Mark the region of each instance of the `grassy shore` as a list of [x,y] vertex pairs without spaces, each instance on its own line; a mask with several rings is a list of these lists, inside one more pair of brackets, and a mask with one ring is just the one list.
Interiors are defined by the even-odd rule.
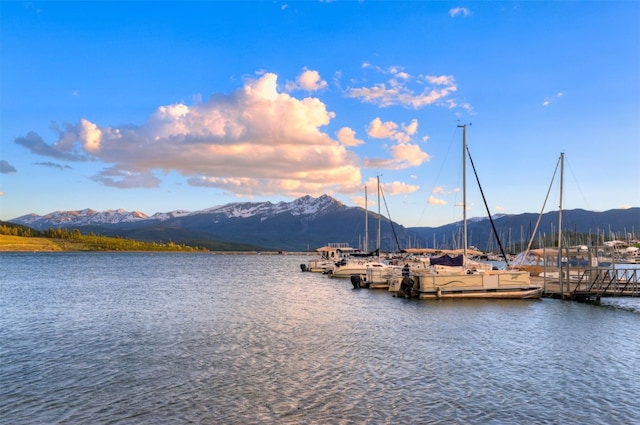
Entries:
[[122,239],[118,238],[82,236],[70,239],[66,238],[26,237],[0,234],[0,252],[41,252],[64,251],[165,251],[188,252],[203,251],[200,249],[181,245],[171,244],[163,244],[151,243]]
[[0,251],[63,251],[63,248],[52,239],[37,237],[27,237],[4,235],[0,235]]

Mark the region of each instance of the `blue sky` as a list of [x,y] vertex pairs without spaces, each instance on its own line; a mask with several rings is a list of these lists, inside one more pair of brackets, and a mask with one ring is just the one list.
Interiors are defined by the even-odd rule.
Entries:
[[[0,219],[7,220],[26,214],[89,208],[137,210],[149,214],[178,210],[194,211],[232,202],[289,201],[304,195],[328,194],[348,205],[363,205],[365,185],[371,211],[377,211],[376,176],[380,179],[391,219],[406,226],[436,226],[462,219],[462,124],[467,124],[467,141],[491,213],[540,212],[561,151],[565,153],[564,207],[601,211],[640,205],[640,1],[430,2],[411,1],[61,2],[1,2],[0,97]],[[466,168],[468,217],[487,215],[470,166]],[[559,208],[559,185],[555,183],[545,211]]]

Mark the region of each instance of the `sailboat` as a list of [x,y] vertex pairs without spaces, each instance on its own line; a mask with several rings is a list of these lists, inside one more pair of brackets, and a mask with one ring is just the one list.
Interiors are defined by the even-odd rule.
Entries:
[[[348,259],[335,267],[329,275],[333,278],[350,278],[352,285],[356,288],[366,287],[372,289],[388,289],[389,285],[389,281],[400,274],[400,268],[385,263],[380,260],[381,230],[380,199],[380,183],[378,178],[378,218],[377,241],[377,248],[375,252],[375,259],[371,259],[369,255],[359,258],[353,255]],[[368,217],[368,209],[365,200],[365,212]],[[366,228],[368,229],[368,221],[365,221]],[[368,237],[367,235],[365,244],[368,245]]]
[[469,260],[467,246],[466,187],[466,156],[467,152],[466,137],[466,125],[462,125],[463,133],[462,151],[463,156],[463,247],[462,264],[451,266],[432,265],[428,268],[419,268],[411,271],[409,277],[396,278],[389,287],[389,291],[399,296],[414,297],[422,299],[470,299],[477,298],[522,299],[537,299],[542,296],[543,287],[532,284],[528,272],[515,270],[493,270],[487,267],[479,267],[479,263],[474,263]]
[[[611,266],[608,262],[601,262],[600,251],[599,247],[590,247],[586,245],[566,245],[563,236],[563,223],[564,161],[564,153],[561,153],[544,202],[526,249],[516,256],[510,267],[513,270],[521,270],[529,272],[532,278],[537,281],[542,279],[545,286],[550,283],[558,286],[557,294],[564,299],[565,294],[570,293],[570,285],[575,282],[580,282],[585,275],[591,276],[596,268]],[[557,246],[532,249],[533,244],[558,168],[560,172],[559,181],[559,198]],[[554,292],[555,289],[547,292]]]

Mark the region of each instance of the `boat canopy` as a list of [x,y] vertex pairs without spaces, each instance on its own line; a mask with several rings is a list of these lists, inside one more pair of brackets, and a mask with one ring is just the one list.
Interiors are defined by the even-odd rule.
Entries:
[[464,257],[462,254],[455,256],[450,255],[446,254],[439,257],[434,257],[430,258],[430,264],[433,265],[456,266],[463,266],[464,262]]
[[[459,255],[463,254],[464,250],[463,249],[449,250],[444,249],[422,248],[409,248],[404,250],[408,253],[415,254],[420,254],[443,255],[447,254],[450,255]],[[483,252],[476,250],[471,249],[467,249],[467,254],[473,256],[479,256],[483,255]]]

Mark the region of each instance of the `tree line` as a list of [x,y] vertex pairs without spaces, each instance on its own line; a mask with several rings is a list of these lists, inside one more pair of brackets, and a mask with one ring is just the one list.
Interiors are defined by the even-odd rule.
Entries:
[[65,246],[74,244],[82,246],[82,249],[90,250],[119,251],[184,251],[188,252],[201,251],[208,251],[205,248],[189,246],[172,242],[163,243],[161,242],[148,242],[130,239],[126,239],[118,236],[112,237],[97,235],[92,232],[86,235],[82,234],[78,229],[54,228],[50,228],[46,230],[38,230],[24,226],[4,222],[0,222],[0,235],[16,236],[23,237],[39,237],[53,239]]

